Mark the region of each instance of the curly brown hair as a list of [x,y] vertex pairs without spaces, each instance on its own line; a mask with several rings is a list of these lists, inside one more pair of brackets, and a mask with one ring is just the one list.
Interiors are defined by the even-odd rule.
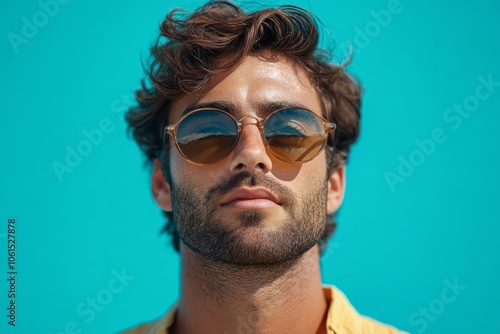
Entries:
[[[212,1],[190,14],[181,9],[172,9],[160,25],[160,35],[151,49],[151,61],[147,70],[148,83],[142,80],[142,88],[136,91],[137,106],[132,107],[126,114],[129,130],[147,157],[148,162],[161,158],[165,176],[169,181],[168,145],[162,146],[163,131],[172,102],[189,93],[201,92],[209,85],[211,77],[218,73],[234,68],[248,55],[266,51],[281,55],[290,59],[305,70],[320,95],[324,118],[337,124],[335,134],[329,137],[327,155],[329,164],[328,175],[336,168],[346,163],[351,145],[358,139],[361,101],[361,88],[357,81],[344,70],[348,62],[338,65],[331,61],[330,53],[318,47],[319,37],[317,19],[312,13],[295,6],[283,6],[276,8],[269,8],[246,13],[243,9],[229,1]],[[168,221],[163,229],[172,235],[174,248],[179,251],[180,241],[172,212],[163,211]],[[335,216],[330,214],[322,237],[319,243],[321,251],[325,248],[328,239],[336,228]]]

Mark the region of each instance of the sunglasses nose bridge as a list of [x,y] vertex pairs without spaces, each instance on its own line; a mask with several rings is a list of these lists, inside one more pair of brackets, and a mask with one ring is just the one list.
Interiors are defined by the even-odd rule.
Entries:
[[246,115],[237,120],[238,132],[238,141],[240,141],[242,130],[243,132],[243,127],[249,125],[256,125],[260,133],[261,138],[264,144],[266,143],[263,132],[264,124],[265,119],[252,115]]
[[257,121],[257,123],[245,123],[248,124],[257,124],[259,127],[262,126],[264,119],[261,118],[257,116],[250,115],[246,115],[237,120],[238,124],[241,126],[243,126],[243,121],[247,119],[253,119]]
[[[257,116],[247,115],[246,115],[237,120],[238,128],[239,132],[241,132],[243,128],[244,127],[242,126],[256,124],[262,134],[263,125],[264,123],[264,119]],[[252,119],[256,121],[257,122],[248,122],[244,120],[252,120]]]
[[265,120],[259,117],[252,115],[247,115],[236,120],[238,125],[238,137],[233,147],[233,154],[231,158],[231,170],[240,170],[243,168],[252,171],[256,169],[261,169],[265,172],[271,170],[272,166],[272,162],[266,141],[263,135],[263,127]]

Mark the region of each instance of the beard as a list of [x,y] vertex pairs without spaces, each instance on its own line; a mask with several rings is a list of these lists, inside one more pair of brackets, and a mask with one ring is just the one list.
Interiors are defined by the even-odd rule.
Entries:
[[[174,185],[172,191],[174,222],[183,243],[193,251],[213,261],[242,266],[271,265],[279,264],[295,260],[318,243],[325,229],[327,217],[326,207],[327,185],[326,177],[310,185],[306,191],[295,197],[290,189],[267,177],[262,174],[251,174],[245,171],[235,175],[226,181],[209,189],[205,196],[201,195],[196,185]],[[248,210],[222,218],[217,212],[221,198],[233,190],[242,186],[255,187],[264,187],[276,194],[280,199],[284,214],[281,222],[275,227],[271,228],[264,223],[272,215],[268,212]],[[238,220],[237,226],[227,223],[228,218]]]

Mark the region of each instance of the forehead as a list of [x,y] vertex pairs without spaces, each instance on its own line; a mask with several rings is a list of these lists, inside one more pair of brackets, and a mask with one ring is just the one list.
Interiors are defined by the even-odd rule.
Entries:
[[233,110],[226,110],[240,115],[261,114],[263,105],[286,105],[306,108],[318,114],[322,114],[320,101],[318,93],[304,69],[294,62],[282,56],[260,56],[252,55],[247,57],[237,66],[231,70],[216,74],[211,79],[209,84],[205,90],[197,94],[187,94],[173,102],[169,115],[169,124],[173,123],[186,111],[197,107],[216,102],[222,104],[231,105]]

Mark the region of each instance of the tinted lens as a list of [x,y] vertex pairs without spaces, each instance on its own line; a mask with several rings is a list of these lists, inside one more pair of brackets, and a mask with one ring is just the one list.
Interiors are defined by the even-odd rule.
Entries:
[[264,128],[264,132],[265,138],[270,149],[275,156],[283,161],[292,162],[306,162],[312,160],[322,149],[325,143],[326,135],[322,120],[315,114],[309,111],[300,109],[286,109],[273,114],[267,121]]
[[195,163],[202,164],[210,164],[215,163],[225,158],[231,151],[236,141],[238,130],[237,126],[233,119],[227,115],[218,111],[212,110],[201,110],[188,115],[182,120],[176,131],[176,139],[179,149],[185,157]]

